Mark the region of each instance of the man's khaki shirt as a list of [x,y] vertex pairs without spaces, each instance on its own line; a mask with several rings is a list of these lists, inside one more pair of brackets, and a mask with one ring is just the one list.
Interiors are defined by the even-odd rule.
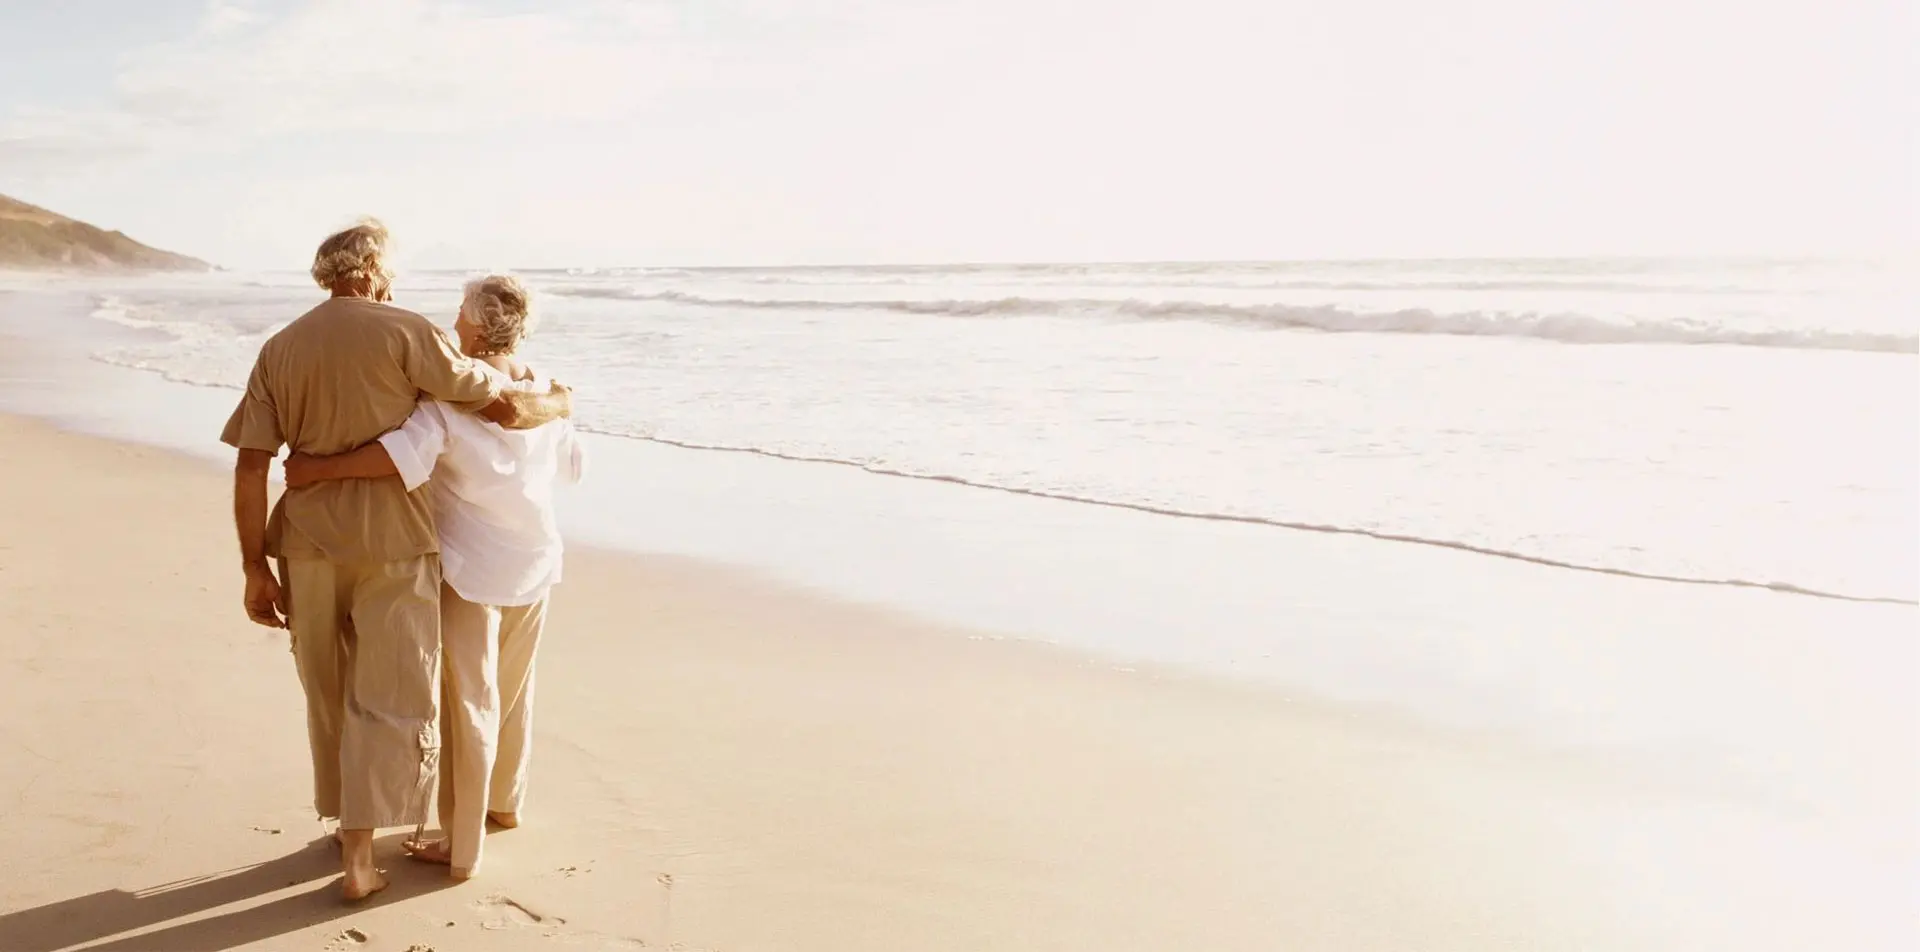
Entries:
[[[498,399],[501,384],[477,362],[460,354],[447,333],[417,313],[364,299],[341,297],[325,301],[272,336],[261,348],[245,392],[220,438],[232,447],[277,453],[283,445],[303,454],[330,455],[355,449],[402,425],[423,395],[476,411]],[[396,475],[375,479],[328,480],[285,492],[271,513],[265,552],[271,557],[320,558],[339,563],[399,561],[439,550],[426,488],[410,494]]]

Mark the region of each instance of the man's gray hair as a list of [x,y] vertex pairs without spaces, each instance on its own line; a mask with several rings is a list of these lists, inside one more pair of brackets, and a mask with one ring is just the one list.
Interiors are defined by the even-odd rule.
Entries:
[[310,274],[321,288],[331,289],[349,282],[365,282],[371,289],[391,284],[393,274],[386,260],[389,231],[378,219],[365,218],[353,226],[332,235],[323,241],[316,252]]
[[524,338],[532,333],[538,322],[532,308],[531,294],[523,282],[515,275],[504,273],[492,273],[466,283],[461,310],[477,328],[481,339],[490,349],[498,353],[510,352]]

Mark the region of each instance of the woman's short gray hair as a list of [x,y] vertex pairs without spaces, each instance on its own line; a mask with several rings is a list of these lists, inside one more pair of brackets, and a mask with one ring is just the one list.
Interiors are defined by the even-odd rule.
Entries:
[[532,333],[537,324],[537,317],[533,314],[530,291],[516,275],[495,272],[466,283],[461,310],[477,329],[480,339],[490,349],[500,353],[509,352],[524,338]]
[[330,236],[322,242],[316,252],[310,274],[321,288],[331,289],[346,283],[363,282],[373,289],[392,284],[393,273],[386,260],[389,231],[378,219],[367,218],[348,228]]

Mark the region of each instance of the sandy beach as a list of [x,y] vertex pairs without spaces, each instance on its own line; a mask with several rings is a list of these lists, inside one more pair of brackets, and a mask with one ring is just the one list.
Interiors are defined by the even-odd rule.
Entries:
[[1872,815],[1852,824],[1716,775],[1654,760],[1569,753],[1165,671],[1119,669],[1064,650],[996,640],[794,589],[747,571],[682,558],[576,551],[543,655],[533,801],[527,827],[494,835],[484,876],[458,887],[399,856],[397,830],[379,845],[396,887],[364,907],[338,903],[335,859],[308,807],[299,695],[283,635],[248,624],[239,609],[225,472],[207,461],[0,417],[7,462],[0,487],[0,605],[9,623],[0,647],[0,844],[0,950],[689,948],[693,949],[1578,949],[1892,947],[1910,922],[1900,904],[1912,874],[1911,832]]

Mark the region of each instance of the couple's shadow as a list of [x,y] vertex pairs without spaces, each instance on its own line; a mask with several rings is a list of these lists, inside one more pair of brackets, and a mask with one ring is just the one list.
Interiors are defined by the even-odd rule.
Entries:
[[[117,952],[214,952],[317,926],[455,885],[442,868],[398,861],[383,861],[391,886],[367,900],[349,905],[339,897],[339,853],[331,837],[322,837],[296,851],[272,860],[138,890],[109,890],[0,915],[0,950],[7,952],[51,952],[75,946]],[[87,945],[116,935],[191,917],[303,884],[315,884],[313,888],[269,902],[97,945]],[[376,846],[385,858],[404,835],[384,837]]]

